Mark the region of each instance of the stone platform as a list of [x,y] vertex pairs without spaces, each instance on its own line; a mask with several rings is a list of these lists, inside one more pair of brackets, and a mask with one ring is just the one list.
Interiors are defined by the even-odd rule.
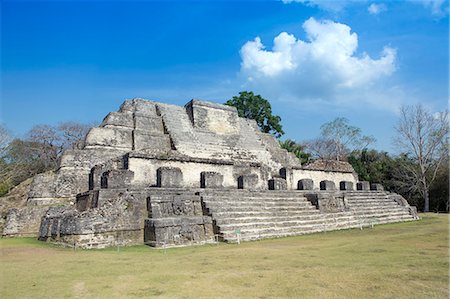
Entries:
[[413,220],[417,218],[415,211],[401,196],[384,191],[381,185],[360,181],[349,163],[334,161],[318,161],[305,166],[292,154],[281,148],[273,136],[260,132],[255,121],[239,117],[236,108],[208,102],[192,100],[183,107],[139,99],[126,100],[117,112],[109,113],[99,127],[92,128],[86,137],[83,149],[64,152],[60,166],[56,171],[37,175],[31,185],[26,207],[9,211],[3,236],[34,235],[41,239],[87,248],[99,248],[118,245],[145,244],[156,247],[169,246],[184,246],[217,241],[235,242],[237,235],[243,240],[277,237],[391,222]]

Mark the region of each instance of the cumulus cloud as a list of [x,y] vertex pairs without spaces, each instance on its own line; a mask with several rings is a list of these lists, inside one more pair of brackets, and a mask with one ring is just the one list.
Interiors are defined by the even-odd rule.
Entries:
[[274,38],[272,50],[267,50],[259,37],[244,44],[240,50],[241,60],[241,74],[245,77],[247,87],[256,90],[260,90],[274,98],[312,103],[317,103],[322,101],[338,103],[344,101],[370,101],[359,98],[363,93],[368,94],[368,90],[379,80],[388,76],[395,71],[396,50],[386,46],[381,52],[380,56],[376,60],[365,53],[357,55],[358,37],[347,25],[330,21],[317,21],[313,17],[303,23],[303,28],[306,33],[306,40],[297,39],[294,35],[283,32]]
[[373,3],[368,7],[368,12],[373,15],[376,15],[382,12],[387,10],[387,9],[386,5],[382,4],[379,4]]

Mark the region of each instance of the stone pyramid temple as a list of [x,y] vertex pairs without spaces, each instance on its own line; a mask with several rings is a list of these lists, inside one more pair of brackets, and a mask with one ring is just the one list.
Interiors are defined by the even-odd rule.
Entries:
[[139,99],[125,100],[117,112],[108,113],[99,127],[92,128],[86,136],[83,150],[67,150],[63,155],[58,170],[37,175],[33,180],[26,207],[9,210],[3,236],[31,235],[46,240],[84,248],[100,248],[119,245],[144,244],[157,247],[190,245],[221,241],[233,242],[295,235],[417,219],[416,210],[399,195],[384,191],[381,185],[358,181],[358,176],[347,162],[319,161],[303,167],[294,155],[281,148],[271,135],[260,132],[255,121],[239,117],[234,107],[196,100],[192,100],[183,107]]

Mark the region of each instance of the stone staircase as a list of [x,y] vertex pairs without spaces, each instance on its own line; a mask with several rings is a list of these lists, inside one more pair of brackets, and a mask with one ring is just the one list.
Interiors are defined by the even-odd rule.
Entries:
[[226,190],[204,190],[200,193],[205,214],[212,215],[215,232],[221,241],[230,242],[236,242],[239,236],[239,241],[245,241],[305,234],[309,233],[352,228],[384,223],[414,220],[413,216],[409,215],[408,209],[399,205],[389,197],[386,192],[351,192],[344,194],[348,202],[348,209],[342,212],[328,213],[322,213],[306,199],[304,191],[270,191]]
[[344,194],[350,211],[363,222],[369,222],[377,224],[413,220],[414,218],[406,207],[400,205],[390,197],[390,193],[385,191],[348,191]]
[[208,159],[210,158],[217,159],[234,160],[250,162],[256,162],[261,159],[270,161],[270,155],[260,141],[254,130],[249,125],[246,120],[240,120],[240,134],[235,136],[231,135],[220,135],[194,128],[185,108],[177,106],[165,104],[158,104],[158,110],[171,137],[176,150],[185,155]]

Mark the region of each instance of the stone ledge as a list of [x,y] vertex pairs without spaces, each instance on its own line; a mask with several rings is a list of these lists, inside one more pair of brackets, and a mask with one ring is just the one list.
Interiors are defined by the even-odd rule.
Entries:
[[155,227],[160,228],[158,227],[177,226],[189,224],[200,224],[198,225],[208,224],[212,223],[212,218],[209,216],[179,216],[181,217],[177,217],[155,218],[149,218],[145,220],[146,223],[150,223]]
[[188,102],[185,106],[186,107],[193,106],[191,105],[200,106],[211,108],[229,111],[237,113],[237,109],[235,107],[211,102],[204,101],[196,99],[192,99],[192,100]]
[[[125,155],[125,159],[134,158],[147,159],[151,160],[154,159],[159,160],[174,161],[183,162],[202,163],[207,164],[228,165],[236,165],[234,161],[230,160],[215,159],[205,158],[198,158],[181,155],[172,153],[168,155],[148,154],[130,152]],[[255,162],[249,162],[246,166],[253,167],[261,167],[261,163]]]

